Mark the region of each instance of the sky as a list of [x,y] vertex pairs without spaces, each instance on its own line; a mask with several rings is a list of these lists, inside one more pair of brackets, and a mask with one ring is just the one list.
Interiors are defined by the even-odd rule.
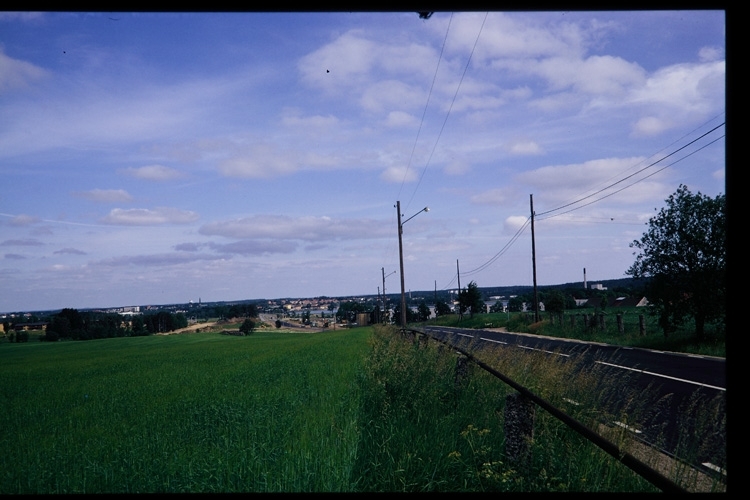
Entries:
[[[702,11],[507,12],[437,12],[425,20],[415,12],[160,13],[0,12],[0,312],[304,297],[370,295],[385,293],[400,293],[397,202],[401,206],[405,290],[450,290],[473,281],[480,287],[534,284],[542,286],[582,281],[584,267],[588,283],[624,277],[635,260],[631,243],[645,233],[648,221],[680,185],[712,197],[725,193],[726,12]],[[531,203],[535,212],[532,253]]]

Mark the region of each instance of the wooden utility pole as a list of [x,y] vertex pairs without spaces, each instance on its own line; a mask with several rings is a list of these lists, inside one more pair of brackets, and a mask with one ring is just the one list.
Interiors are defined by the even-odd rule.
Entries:
[[533,199],[533,195],[530,194],[531,225],[532,247],[532,257],[533,277],[534,299],[534,321],[539,323],[539,305],[537,285],[535,251],[534,219]]
[[405,288],[404,279],[403,251],[402,246],[402,231],[403,233],[401,218],[400,201],[397,201],[396,209],[397,208],[398,227],[399,249],[400,275],[401,287],[401,325],[402,329],[406,328],[407,315],[406,314]]
[[457,272],[458,292],[459,312],[459,320],[463,319],[462,318],[461,299],[460,273],[459,270],[459,262],[457,258]]
[[383,311],[383,324],[385,321],[385,307],[386,303],[385,288],[385,279],[384,268],[381,268],[382,275],[383,289],[382,309]]

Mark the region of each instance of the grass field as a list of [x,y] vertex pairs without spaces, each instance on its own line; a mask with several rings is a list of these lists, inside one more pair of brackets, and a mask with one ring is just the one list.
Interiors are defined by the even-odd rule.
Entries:
[[0,435],[0,493],[311,491],[350,491],[350,469],[357,446],[358,374],[366,352],[368,328],[320,334],[260,333],[245,337],[202,334],[109,339],[80,342],[5,344],[0,349],[0,406],[3,431]]
[[[314,333],[257,332],[245,337],[206,333],[59,342],[3,343],[0,347],[0,494],[215,492],[509,491],[652,492],[654,487],[543,411],[536,412],[530,462],[522,466],[506,459],[503,411],[510,388],[474,366],[457,380],[455,353],[434,343],[420,347],[386,326]],[[590,404],[570,409],[586,421],[596,422],[598,390],[594,392],[590,373],[580,379],[572,366],[549,362],[548,357],[512,356],[488,353],[504,372],[559,405],[563,393]]]
[[[726,357],[725,331],[722,325],[706,324],[706,337],[701,343],[695,338],[693,322],[688,321],[676,331],[665,337],[655,318],[651,316],[642,308],[628,307],[630,308],[612,308],[604,312],[604,330],[599,327],[598,318],[593,317],[600,312],[589,309],[566,310],[562,322],[552,320],[548,314],[540,313],[540,322],[533,323],[533,313],[500,313],[478,314],[472,318],[466,315],[462,318],[454,314],[431,320],[426,324],[433,324],[468,328],[505,327],[509,331],[583,340],[626,346],[722,357]],[[584,327],[583,314],[588,314],[592,325],[596,323],[596,327]],[[641,336],[639,315],[644,315],[645,333]],[[623,332],[618,331],[617,314],[622,316]],[[570,319],[574,317],[575,325]]]

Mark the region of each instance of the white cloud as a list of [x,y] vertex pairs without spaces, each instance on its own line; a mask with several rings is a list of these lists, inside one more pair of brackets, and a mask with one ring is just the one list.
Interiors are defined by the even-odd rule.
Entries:
[[89,191],[74,193],[77,196],[91,201],[108,203],[127,202],[132,201],[132,196],[124,190],[120,189],[117,190],[113,189],[94,189]]
[[248,178],[270,178],[278,176],[291,174],[300,169],[297,160],[292,153],[281,150],[274,145],[266,144],[256,144],[246,151],[238,152],[232,157],[221,162],[217,168],[222,175],[229,177]]
[[513,234],[519,230],[525,224],[529,217],[523,216],[510,216],[505,219],[504,224],[504,230],[506,233]]
[[257,215],[248,217],[226,221],[214,222],[203,225],[198,231],[202,234],[212,236],[219,236],[236,239],[271,239],[316,241],[323,240],[353,238],[377,238],[391,233],[379,230],[382,225],[366,219],[334,219],[326,216],[320,217],[308,216],[295,218],[281,215]]
[[40,222],[40,220],[38,217],[25,214],[21,214],[13,216],[8,214],[2,214],[11,217],[10,224],[14,226],[25,226],[34,224]]
[[472,203],[484,205],[504,205],[510,201],[514,201],[516,197],[515,193],[511,192],[506,188],[498,188],[485,191],[469,198]]
[[29,85],[32,81],[37,80],[47,75],[47,71],[42,68],[28,62],[12,58],[6,55],[1,45],[0,48],[0,94],[11,89],[20,88]]
[[389,127],[396,127],[396,128],[412,126],[416,125],[418,121],[416,117],[408,113],[401,111],[391,111],[388,115],[385,121],[385,125]]
[[658,70],[645,81],[643,85],[633,89],[628,100],[629,104],[637,104],[648,110],[651,117],[655,115],[654,110],[660,111],[657,117],[665,123],[682,124],[687,121],[703,120],[707,115],[717,113],[725,109],[725,91],[726,65],[724,60],[697,64],[677,64]]
[[518,140],[512,142],[508,144],[507,148],[508,152],[514,155],[538,155],[543,153],[542,149],[536,142],[529,140]]
[[184,175],[180,171],[173,168],[156,164],[139,167],[130,167],[124,170],[124,173],[133,177],[146,180],[159,181],[166,181],[180,178]]
[[408,171],[406,166],[391,166],[382,172],[380,176],[381,180],[390,183],[413,182],[418,179],[418,171],[414,168],[409,168]]
[[116,225],[143,226],[170,224],[184,224],[195,222],[200,217],[195,212],[163,207],[152,210],[148,209],[128,209],[128,210],[117,208],[112,210],[107,216],[102,219],[103,223]]
[[704,47],[699,50],[698,56],[701,62],[707,62],[721,60],[724,56],[724,52],[722,48],[718,47]]

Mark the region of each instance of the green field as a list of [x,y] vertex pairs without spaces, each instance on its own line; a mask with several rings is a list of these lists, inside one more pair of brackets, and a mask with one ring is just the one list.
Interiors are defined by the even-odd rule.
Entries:
[[[215,492],[512,491],[653,492],[656,488],[543,411],[537,411],[529,464],[517,464],[506,457],[503,417],[506,396],[514,390],[475,366],[457,380],[457,354],[433,342],[423,346],[385,326],[315,333],[258,332],[243,337],[208,333],[120,338],[84,341],[0,343],[0,494]],[[555,404],[565,405],[564,395],[587,404],[566,409],[593,426],[604,410],[597,407],[601,394],[593,372],[576,373],[574,365],[539,355],[508,356],[502,351],[485,353],[500,370]],[[642,410],[648,400],[641,394],[631,416]],[[707,485],[709,492],[722,489],[715,480]]]
[[350,491],[349,476],[358,440],[357,423],[358,399],[357,376],[366,353],[369,328],[320,334],[258,333],[246,337],[200,334],[111,339],[77,342],[3,344],[0,349],[0,401],[2,429],[0,436],[0,493],[283,491]]

